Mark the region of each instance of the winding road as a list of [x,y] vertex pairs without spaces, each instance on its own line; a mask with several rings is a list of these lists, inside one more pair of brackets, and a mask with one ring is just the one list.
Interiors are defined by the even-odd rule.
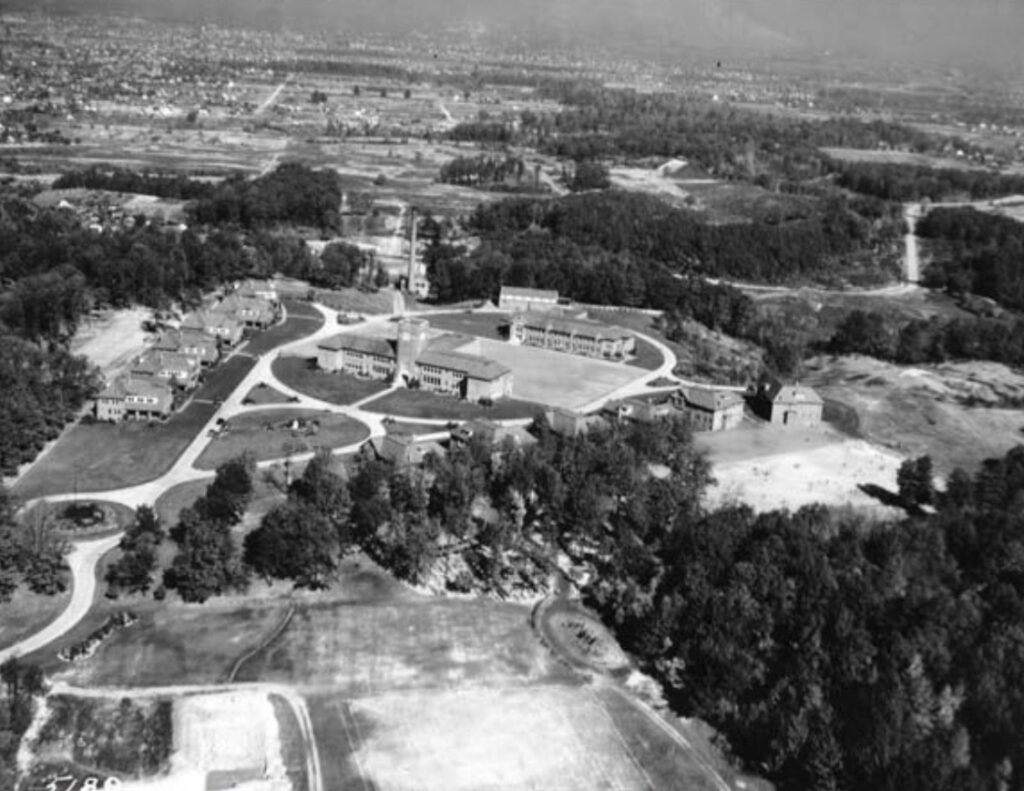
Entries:
[[[166,490],[183,483],[212,479],[214,472],[196,468],[195,463],[210,442],[208,434],[221,421],[246,413],[267,409],[262,405],[246,405],[241,402],[256,384],[264,382],[297,401],[274,408],[303,410],[316,409],[363,422],[370,430],[369,438],[332,450],[337,455],[353,453],[369,439],[385,436],[384,415],[363,410],[363,405],[401,387],[397,385],[349,405],[340,405],[314,398],[298,391],[278,379],[272,369],[272,364],[280,355],[311,348],[319,341],[346,331],[364,332],[369,327],[386,328],[397,314],[374,315],[359,325],[338,324],[338,311],[313,302],[313,307],[324,317],[324,324],[312,333],[288,342],[257,358],[256,364],[200,430],[166,473],[148,482],[115,490],[58,494],[27,501],[26,508],[39,501],[62,502],[77,500],[97,500],[117,503],[133,509],[143,505],[153,505]],[[97,540],[76,542],[67,558],[72,573],[72,596],[67,608],[51,623],[37,633],[0,652],[0,660],[36,651],[64,636],[85,617],[92,605],[97,590],[96,567],[103,555],[115,548],[121,538],[119,534]],[[640,371],[633,381],[585,405],[581,411],[597,411],[607,402],[632,396],[649,394],[672,388],[651,388],[650,383],[659,378],[670,377],[678,359],[667,345],[655,338],[636,333],[662,353],[663,362],[655,371]],[[396,421],[438,426],[438,434],[424,437],[431,438],[446,436],[449,419],[407,418]],[[282,458],[258,462],[258,469],[269,469],[286,461]],[[312,458],[313,452],[290,456],[290,461],[301,462]],[[506,425],[527,425],[528,419],[496,421]],[[428,316],[437,311],[418,311],[401,314],[405,316]]]

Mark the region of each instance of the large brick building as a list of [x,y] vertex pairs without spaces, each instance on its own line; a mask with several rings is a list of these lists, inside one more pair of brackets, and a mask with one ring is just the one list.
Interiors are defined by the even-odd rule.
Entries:
[[120,422],[124,420],[142,419],[146,420],[163,419],[170,415],[173,404],[173,395],[171,387],[167,384],[153,379],[124,376],[111,383],[96,397],[96,419],[103,421]]
[[422,390],[461,397],[468,400],[497,399],[510,396],[512,387],[512,372],[503,365],[479,356],[458,351],[459,347],[469,344],[471,340],[452,335],[430,338],[428,321],[420,319],[404,319],[399,322],[397,339],[391,339],[343,333],[318,343],[317,366],[326,371],[343,371],[360,377],[378,379],[392,378],[407,385],[417,384]]
[[512,316],[506,329],[507,338],[511,343],[533,346],[585,356],[605,359],[620,360],[636,350],[636,337],[627,330],[580,316],[573,316],[553,311],[523,311]]
[[546,290],[506,286],[502,286],[499,297],[498,307],[503,310],[511,311],[541,311],[556,308],[559,302],[559,292],[554,290]]
[[743,421],[745,402],[741,395],[733,391],[696,387],[681,388],[678,393],[677,402],[685,411],[694,429],[700,431],[714,431],[727,430],[737,426]]
[[785,385],[775,379],[762,387],[758,394],[758,409],[771,423],[785,425],[811,426],[819,424],[822,419],[824,403],[820,396],[811,388],[797,384]]

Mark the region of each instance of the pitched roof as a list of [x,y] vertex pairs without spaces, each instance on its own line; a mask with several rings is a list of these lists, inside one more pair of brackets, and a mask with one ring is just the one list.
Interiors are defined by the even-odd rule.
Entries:
[[218,310],[212,309],[195,311],[187,315],[182,322],[182,328],[204,330],[208,328],[224,328],[233,331],[241,327],[240,322],[234,317]]
[[557,301],[560,293],[556,290],[547,290],[528,288],[509,286],[502,286],[499,300],[508,297],[524,299],[534,299],[550,301]]
[[395,341],[387,339],[347,333],[342,333],[318,342],[318,348],[334,351],[345,350],[391,358],[396,358]]
[[233,294],[224,298],[215,309],[220,312],[236,313],[242,311],[250,311],[260,315],[273,316],[274,311],[273,306],[268,300],[261,297]]
[[190,370],[196,367],[195,361],[191,356],[181,353],[168,351],[150,350],[139,357],[131,366],[132,371],[143,371],[156,373],[162,370]]
[[460,372],[471,378],[489,381],[496,379],[511,372],[509,368],[497,362],[480,357],[456,352],[427,350],[418,359],[416,363]]
[[612,340],[633,338],[632,333],[618,326],[605,324],[592,319],[576,318],[564,318],[553,314],[533,311],[525,311],[514,317],[513,321],[520,321],[526,326],[552,331],[591,337],[597,340],[607,339]]
[[173,398],[169,385],[146,378],[142,379],[129,376],[120,377],[107,384],[103,391],[97,397],[101,399],[113,399],[120,400],[129,395],[144,395],[169,400]]
[[687,404],[709,411],[719,411],[743,404],[743,399],[737,392],[725,390],[715,390],[708,388],[690,387],[692,388],[682,388],[681,392]]
[[177,330],[171,329],[163,332],[151,348],[157,350],[174,352],[187,345],[194,346],[204,346],[216,350],[217,342],[215,338],[203,331],[192,328],[184,328]]
[[771,402],[775,404],[806,404],[823,405],[823,401],[816,391],[809,387],[797,384],[785,385],[776,380],[771,383],[767,389],[766,393]]

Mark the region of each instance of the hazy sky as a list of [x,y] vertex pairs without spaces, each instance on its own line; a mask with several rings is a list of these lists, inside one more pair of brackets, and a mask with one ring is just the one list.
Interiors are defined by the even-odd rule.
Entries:
[[1020,64],[1024,25],[1024,0],[6,0],[7,8],[49,8],[57,10],[111,10],[187,20],[220,20],[263,25],[349,30],[355,27],[399,31],[476,20],[494,31],[524,33],[552,41],[579,39],[631,47],[641,53],[668,55],[677,47],[705,47],[727,51],[805,50],[882,56],[901,59],[958,60]]

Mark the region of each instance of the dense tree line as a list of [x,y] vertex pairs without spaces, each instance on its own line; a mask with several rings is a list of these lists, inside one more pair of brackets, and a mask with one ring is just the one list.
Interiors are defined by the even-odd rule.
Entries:
[[568,107],[557,114],[533,114],[524,119],[520,142],[536,145],[546,152],[571,159],[669,157],[685,157],[716,177],[751,180],[768,175],[799,181],[823,175],[830,171],[829,159],[820,149],[824,147],[878,148],[882,145],[907,148],[923,153],[937,151],[950,144],[971,151],[969,144],[941,139],[905,125],[878,120],[866,121],[845,117],[811,120],[741,109],[701,97],[689,97],[676,94],[652,94],[563,81],[545,85],[542,92]]
[[907,365],[962,359],[984,359],[1016,366],[1024,365],[1024,319],[998,319],[980,318],[945,320],[937,318],[896,322],[877,312],[854,310],[839,324],[824,350],[834,354],[864,354],[880,359]]
[[[477,187],[485,189],[506,191],[516,189],[534,190],[537,186],[534,175],[528,174],[524,160],[520,157],[509,155],[502,157],[484,154],[474,157],[459,156],[441,166],[438,179],[443,183]],[[530,178],[524,183],[526,176]]]
[[517,136],[511,123],[500,121],[470,121],[460,122],[449,131],[449,137],[456,141],[481,143],[487,145],[507,145],[515,141]]
[[97,165],[86,169],[65,173],[54,182],[52,189],[66,189],[81,188],[151,195],[163,198],[185,200],[209,198],[214,193],[215,185],[208,182],[198,181],[181,174],[165,173],[139,172],[114,166],[103,166]]
[[938,208],[933,209],[918,222],[916,233],[929,241],[929,247],[936,259],[925,271],[925,280],[929,286],[945,289],[954,294],[972,293],[992,299],[1004,306],[1017,310],[1024,309],[1024,271],[1021,266],[1024,255],[1024,224],[1010,218],[979,211],[972,208]]
[[765,282],[782,282],[795,279],[825,279],[848,258],[898,243],[903,226],[899,214],[836,195],[806,215],[794,219],[765,218],[760,222],[714,224],[698,213],[672,207],[655,197],[636,193],[612,191],[570,196],[550,202],[517,197],[498,203],[479,206],[469,220],[469,228],[489,240],[500,239],[538,227],[549,231],[554,237],[652,259],[678,272]]
[[641,576],[627,572],[619,558],[608,554],[587,594],[646,667],[663,681],[675,710],[702,717],[724,732],[737,755],[785,789],[981,789],[1021,787],[1024,757],[1016,735],[1024,724],[1024,704],[1016,688],[1024,668],[1024,653],[1014,648],[1024,601],[1021,579],[1014,569],[1023,526],[1018,505],[1024,486],[1024,447],[989,462],[974,477],[955,471],[937,502],[937,513],[871,527],[812,506],[795,513],[755,514],[745,508],[726,509],[695,520],[676,520],[665,532],[660,549],[644,553],[653,568]]
[[56,438],[66,423],[76,416],[86,401],[94,395],[99,385],[98,374],[85,358],[73,356],[61,348],[47,350],[7,332],[0,332],[0,473],[11,476],[20,465],[35,458],[46,442]]
[[20,585],[24,585],[36,594],[51,595],[67,590],[67,565],[64,560],[65,543],[56,533],[44,510],[34,510],[25,524],[19,523],[15,517],[16,505],[6,488],[0,486],[0,618],[6,604]]
[[136,511],[133,522],[127,527],[124,535],[119,544],[121,554],[120,558],[108,567],[105,577],[108,586],[108,596],[115,598],[120,594],[147,593],[154,583],[153,574],[157,565],[157,551],[165,536],[165,532],[152,508],[148,506],[140,506]]
[[837,175],[837,183],[847,189],[889,201],[909,202],[925,199],[938,201],[956,198],[984,199],[1024,192],[1024,176],[1008,174],[979,169],[936,168],[897,163],[845,162],[836,160],[829,166]]
[[0,274],[8,283],[0,297],[0,323],[30,340],[61,341],[73,334],[84,314],[94,306],[124,307],[138,303],[160,308],[174,301],[198,302],[200,294],[233,279],[279,273],[301,277],[309,274],[314,262],[302,239],[260,231],[241,233],[233,229],[187,230],[179,234],[150,226],[97,232],[80,227],[74,218],[56,210],[28,211],[22,203],[8,203],[5,223],[0,221]]
[[218,466],[214,481],[208,486],[204,496],[180,512],[177,523],[170,531],[170,537],[178,546],[177,554],[163,575],[163,586],[177,591],[184,601],[201,603],[213,596],[236,590],[244,590],[248,583],[248,573],[231,532],[231,527],[240,521],[252,496],[255,464],[251,457],[244,455]]
[[339,210],[342,194],[341,178],[332,170],[315,170],[298,163],[286,163],[269,173],[251,180],[242,175],[232,176],[217,184],[211,196],[196,201],[189,206],[190,215],[195,222],[208,225],[239,225],[246,228],[255,229],[285,224],[311,226],[324,232],[340,230]]
[[362,249],[355,245],[345,242],[332,242],[325,247],[320,256],[318,266],[312,266],[309,270],[306,279],[314,286],[332,289],[349,287],[360,284],[382,287],[388,284],[389,278],[386,270],[376,262],[376,258],[373,252]]

